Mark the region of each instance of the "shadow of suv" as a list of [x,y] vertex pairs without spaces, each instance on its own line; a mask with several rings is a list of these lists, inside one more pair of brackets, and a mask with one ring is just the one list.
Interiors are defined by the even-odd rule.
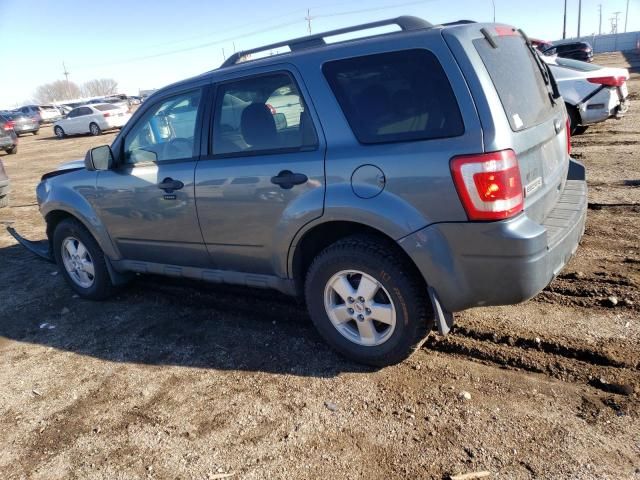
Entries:
[[[47,224],[50,252],[70,286],[84,298],[104,300],[135,273],[149,273],[274,289],[305,298],[312,321],[327,342],[350,359],[374,365],[387,365],[406,359],[434,326],[445,335],[453,323],[453,312],[477,306],[512,304],[533,297],[554,278],[578,247],[586,216],[586,187],[584,167],[570,159],[567,114],[552,77],[523,33],[507,25],[468,23],[434,25],[414,17],[401,17],[288,41],[234,54],[218,69],[167,87],[149,96],[111,145],[88,151],[84,166],[73,164],[45,175],[37,188],[38,204]],[[326,38],[395,24],[400,31],[326,44]],[[290,52],[258,58],[260,54],[288,46]]]

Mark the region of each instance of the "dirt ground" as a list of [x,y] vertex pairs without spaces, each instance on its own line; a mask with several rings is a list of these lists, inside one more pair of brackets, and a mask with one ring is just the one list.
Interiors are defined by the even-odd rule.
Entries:
[[[640,175],[640,57],[634,56],[630,89],[633,101],[628,116],[592,127],[573,141],[574,155],[587,165],[591,199],[586,233],[576,256],[547,290],[523,305],[471,310],[457,315],[458,327],[446,340],[431,336],[423,348],[403,364],[377,371],[350,363],[333,353],[316,334],[302,305],[273,292],[142,277],[113,300],[97,304],[76,298],[53,266],[24,251],[1,227],[0,242],[0,479],[213,479],[228,474],[244,479],[334,479],[447,478],[452,474],[484,470],[501,479],[640,479]],[[114,135],[56,140],[47,126],[39,135],[22,137],[18,155],[1,156],[14,185],[10,207],[0,210],[0,224],[12,224],[30,239],[44,238],[44,227],[35,202],[34,189],[41,174],[70,159],[82,158],[87,148],[112,141]],[[623,55],[602,55],[597,62],[629,66]]]

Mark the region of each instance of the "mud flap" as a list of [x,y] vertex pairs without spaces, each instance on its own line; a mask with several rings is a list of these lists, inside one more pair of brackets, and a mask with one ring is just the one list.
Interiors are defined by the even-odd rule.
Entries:
[[43,259],[48,261],[52,263],[55,263],[51,250],[49,240],[31,241],[24,238],[18,234],[14,228],[7,226],[6,228],[9,234],[20,244],[32,253]]
[[454,318],[453,313],[448,311],[443,308],[435,291],[432,287],[428,287],[428,292],[434,312],[436,325],[440,335],[445,336],[449,333],[454,323]]

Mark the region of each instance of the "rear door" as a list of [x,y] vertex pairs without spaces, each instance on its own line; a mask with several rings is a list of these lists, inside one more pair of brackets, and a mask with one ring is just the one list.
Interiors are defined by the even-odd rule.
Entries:
[[563,189],[569,162],[566,112],[562,98],[558,96],[547,68],[527,44],[524,37],[511,26],[474,24],[464,27],[455,27],[444,31],[443,35],[454,52],[469,82],[482,121],[485,152],[512,149],[516,154],[520,168],[525,199],[525,210],[530,217],[541,222],[555,205]]
[[208,155],[199,161],[195,176],[198,216],[206,245],[216,269],[282,276],[287,272],[277,272],[274,260],[277,253],[288,248],[290,239],[304,223],[322,215],[324,196],[324,142],[297,71],[290,65],[261,69],[252,75],[242,72],[230,75],[216,86],[211,119],[211,149]]

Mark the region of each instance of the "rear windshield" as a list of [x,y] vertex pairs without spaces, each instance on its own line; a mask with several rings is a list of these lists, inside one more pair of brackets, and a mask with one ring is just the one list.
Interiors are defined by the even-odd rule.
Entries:
[[523,38],[519,35],[492,36],[498,48],[493,47],[485,37],[473,41],[475,47],[483,61],[495,87],[511,126],[514,131],[521,130],[537,125],[546,119],[551,115],[553,107],[549,96],[550,92],[545,84],[544,79],[532,54],[527,47]]
[[117,110],[119,108],[115,106],[110,104],[97,104],[99,105],[94,105],[94,108],[101,111],[113,110]]
[[432,53],[426,50],[416,49],[351,58],[330,62],[323,66],[323,71],[358,141],[365,144],[453,137],[464,134],[463,121],[452,89],[440,63]]
[[571,69],[579,71],[593,71],[602,69],[603,67],[585,62],[580,61],[561,57],[557,57],[556,60],[557,65]]

